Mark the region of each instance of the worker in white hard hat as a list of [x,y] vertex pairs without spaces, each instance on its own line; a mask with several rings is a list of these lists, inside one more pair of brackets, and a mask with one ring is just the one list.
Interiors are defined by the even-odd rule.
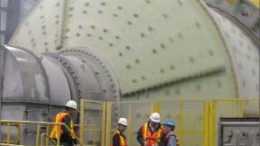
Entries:
[[127,146],[126,137],[124,133],[124,132],[126,129],[128,124],[127,123],[127,119],[125,118],[119,118],[118,123],[118,129],[114,132],[112,141],[111,146]]
[[77,105],[76,101],[72,100],[71,100],[67,102],[65,106],[65,111],[58,113],[55,117],[53,121],[54,122],[61,122],[65,124],[70,129],[68,129],[64,126],[58,125],[54,125],[52,128],[51,134],[50,137],[56,141],[60,140],[60,145],[67,146],[72,146],[77,143],[76,138],[75,140],[76,135],[74,129],[74,123],[72,118],[73,114],[77,111]]
[[151,114],[149,119],[148,122],[144,123],[138,131],[137,136],[137,140],[140,144],[142,146],[157,146],[161,145],[161,143],[164,139],[165,135],[164,134],[164,130],[160,123],[160,114],[155,112]]

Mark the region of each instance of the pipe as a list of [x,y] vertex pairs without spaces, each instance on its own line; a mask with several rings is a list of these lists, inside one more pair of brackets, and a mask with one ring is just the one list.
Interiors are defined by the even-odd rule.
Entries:
[[[2,94],[3,90],[3,86],[4,72],[4,68],[5,54],[5,50],[1,48],[3,47],[1,45],[0,48],[0,111],[2,111],[2,107],[3,93]],[[2,119],[1,116],[2,116],[1,113],[3,112],[0,112],[0,119]],[[0,133],[0,142],[1,140],[1,131]],[[1,124],[0,126],[0,132],[1,130]]]

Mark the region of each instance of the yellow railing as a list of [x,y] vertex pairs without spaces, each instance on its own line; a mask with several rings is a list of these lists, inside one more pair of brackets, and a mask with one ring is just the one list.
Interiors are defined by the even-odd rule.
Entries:
[[82,143],[85,139],[85,133],[88,132],[92,133],[93,135],[93,140],[92,138],[93,142],[93,145],[95,146],[98,140],[97,136],[100,131],[101,133],[101,129],[100,129],[95,125],[86,125],[80,126],[82,125],[75,124],[76,127],[77,125],[80,129],[80,140]]
[[[251,105],[255,104],[258,108],[252,107],[251,106],[252,109],[251,110],[256,114],[255,116],[259,117],[259,107],[260,107],[259,102],[260,98],[227,98],[223,99],[216,99],[208,100],[206,106],[208,106],[209,111],[207,114],[204,110],[205,118],[209,120],[206,121],[207,128],[205,125],[204,130],[209,129],[207,135],[205,133],[204,138],[204,143],[207,144],[203,146],[216,146],[217,136],[218,131],[217,130],[218,119],[222,116],[227,117],[242,117],[245,115],[244,111],[246,110],[244,106],[243,105],[247,102],[251,102],[250,106]],[[221,109],[225,109],[225,105],[224,104],[232,105],[237,107],[231,109],[238,111],[231,114],[227,114],[228,111],[222,110],[222,114],[221,111]]]
[[[136,141],[136,134],[141,125],[147,121],[151,112],[160,112],[162,121],[168,118],[174,119],[177,125],[175,133],[177,134],[181,146],[188,146],[193,144],[188,143],[198,137],[201,139],[195,144],[205,146],[216,146],[217,136],[218,133],[217,124],[219,117],[243,117],[245,109],[249,105],[250,110],[255,110],[256,113],[259,109],[251,107],[251,103],[259,105],[259,98],[249,98],[237,99],[233,98],[231,99],[221,99],[199,100],[180,100],[158,101],[142,101],[120,102],[105,102],[85,100],[81,100],[80,117],[80,124],[74,126],[79,126],[80,134],[78,140],[81,142],[80,145],[85,145],[89,144],[96,146],[107,146],[111,144],[112,132],[116,129],[115,125],[117,125],[117,120],[114,116],[122,116],[128,118],[128,127],[126,132],[128,145],[138,145]],[[21,121],[15,121],[1,120],[1,125],[7,126],[7,135],[6,140],[4,143],[8,145],[12,143],[21,144],[21,124],[36,124],[36,146],[40,145],[44,145],[48,146],[50,143],[50,139],[48,136],[50,132],[50,125],[64,125],[68,130],[69,128],[62,123],[43,122]],[[17,128],[17,140],[11,141],[10,131],[12,126]],[[45,133],[40,131],[43,125],[46,129]],[[190,119],[195,118],[194,117],[202,121],[197,122]],[[95,113],[94,119],[88,117],[92,114]],[[58,140],[56,144],[58,146],[61,142]],[[91,140],[90,143],[86,140]]]
[[[49,135],[50,131],[50,126],[55,125],[62,125],[70,131],[70,130],[67,125],[66,125],[63,123],[43,122],[31,121],[24,121],[6,120],[1,120],[1,125],[6,125],[7,127],[6,139],[5,144],[7,145],[11,145],[12,141],[10,140],[11,138],[11,126],[20,127],[21,127],[22,124],[30,124],[37,125],[36,136],[36,141],[35,145],[38,146],[46,145],[47,146],[49,145],[49,141],[51,141],[51,140],[48,135]],[[19,127],[18,130],[17,138],[18,138],[17,144],[20,144],[21,135],[20,131],[21,131]],[[42,133],[40,131],[42,126],[45,126],[46,130],[46,132]],[[60,139],[58,138],[56,142],[56,146],[60,146]],[[77,136],[76,138],[81,146],[83,146],[83,145],[79,138]],[[58,134],[60,129],[58,127]],[[45,138],[45,145],[44,142],[44,136]]]
[[[10,133],[10,128],[11,126],[15,127],[17,131],[17,135],[20,135],[21,133],[20,134],[21,130],[21,125],[20,124],[10,123],[4,123],[0,124],[3,125],[8,126],[7,131],[7,133]],[[20,144],[20,142],[21,138],[18,136],[16,141],[13,141],[13,143]],[[10,141],[10,136],[7,136],[6,142],[9,141]]]
[[[178,123],[177,128],[175,132],[180,139],[179,140],[181,146],[188,146],[193,144],[187,141],[193,141],[187,138],[192,137],[197,137],[201,138],[199,145],[208,146],[216,146],[217,142],[217,131],[218,133],[217,124],[219,117],[243,117],[245,108],[244,105],[247,102],[251,102],[258,103],[259,98],[245,98],[241,99],[235,98],[228,99],[220,99],[198,100],[191,99],[183,100],[156,101],[142,101],[120,102],[107,102],[108,105],[106,109],[107,113],[106,124],[107,122],[106,137],[106,144],[110,144],[112,136],[112,132],[117,127],[112,127],[110,123],[114,123],[117,121],[112,121],[113,112],[118,112],[118,111],[112,111],[113,107],[119,107],[124,111],[119,111],[119,114],[120,115],[128,119],[128,127],[126,132],[128,145],[138,145],[135,138],[139,127],[140,128],[141,124],[147,121],[151,112],[159,112],[162,117],[162,121],[168,118],[172,118]],[[201,115],[201,122],[202,127],[200,128],[190,130],[186,127],[190,124],[196,123],[198,121],[193,121],[189,119],[189,115],[193,114],[193,110],[186,107],[190,105],[195,105],[195,110],[201,109],[196,114]],[[166,111],[172,111],[173,114],[168,114],[171,116],[167,117]],[[174,106],[178,108],[178,110],[174,110]],[[140,109],[142,113],[139,113],[138,108]],[[140,120],[141,117],[141,122],[139,122]],[[135,106],[137,105],[140,107]]]
[[[81,100],[80,103],[80,125],[79,123],[80,131],[79,129],[80,137],[81,141],[85,144],[83,145],[89,144],[87,140],[91,139],[91,145],[97,146],[98,145],[106,146],[105,141],[106,137],[105,133],[107,127],[108,129],[108,125],[106,122],[106,117],[109,117],[106,112],[106,111],[108,104],[107,102],[96,101],[90,100]],[[94,119],[89,119],[94,121],[85,121],[88,116],[89,118],[89,113],[90,115],[92,111],[92,113],[97,113],[97,115],[95,115]],[[87,133],[90,137],[86,137]],[[99,117],[96,120],[95,118]]]

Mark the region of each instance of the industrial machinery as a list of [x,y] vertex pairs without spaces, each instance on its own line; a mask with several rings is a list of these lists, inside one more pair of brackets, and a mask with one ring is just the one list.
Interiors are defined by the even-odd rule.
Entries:
[[219,136],[218,145],[221,146],[241,145],[252,146],[258,146],[260,142],[260,134],[259,119],[257,118],[221,118],[219,124],[219,132],[220,132]]
[[[208,7],[202,0],[133,0],[129,1],[113,0],[100,1],[88,0],[41,0],[32,10],[19,26],[10,41],[8,45],[0,45],[0,70],[1,110],[0,115],[1,119],[43,121],[50,121],[56,113],[62,109],[66,101],[70,99],[88,99],[102,101],[140,101],[182,99],[193,99],[238,98],[259,97],[259,44],[257,33],[259,26],[258,6],[246,0],[223,1],[217,0],[207,1],[212,7]],[[258,110],[259,102],[244,104],[244,116],[259,116]],[[22,142],[28,144],[34,135],[33,127],[24,127]],[[119,108],[115,107],[112,117],[115,122],[119,115]],[[140,108],[138,116],[143,117],[147,115],[147,111]],[[193,119],[193,123],[202,123],[203,118],[197,117]],[[212,6],[219,6],[224,9],[228,8],[227,13]],[[248,13],[244,19],[241,11],[246,9]],[[141,119],[134,119],[138,123],[142,123]],[[228,107],[222,107],[224,111],[228,109]],[[87,118],[95,118],[95,114]],[[190,143],[197,144],[191,140]]]

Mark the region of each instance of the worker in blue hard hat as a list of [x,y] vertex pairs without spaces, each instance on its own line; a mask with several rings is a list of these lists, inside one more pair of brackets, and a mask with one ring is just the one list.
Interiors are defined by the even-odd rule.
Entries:
[[164,121],[163,125],[164,129],[164,133],[166,136],[163,143],[163,146],[179,146],[178,142],[178,138],[177,137],[173,132],[175,128],[175,124],[174,120],[170,119],[168,119]]

